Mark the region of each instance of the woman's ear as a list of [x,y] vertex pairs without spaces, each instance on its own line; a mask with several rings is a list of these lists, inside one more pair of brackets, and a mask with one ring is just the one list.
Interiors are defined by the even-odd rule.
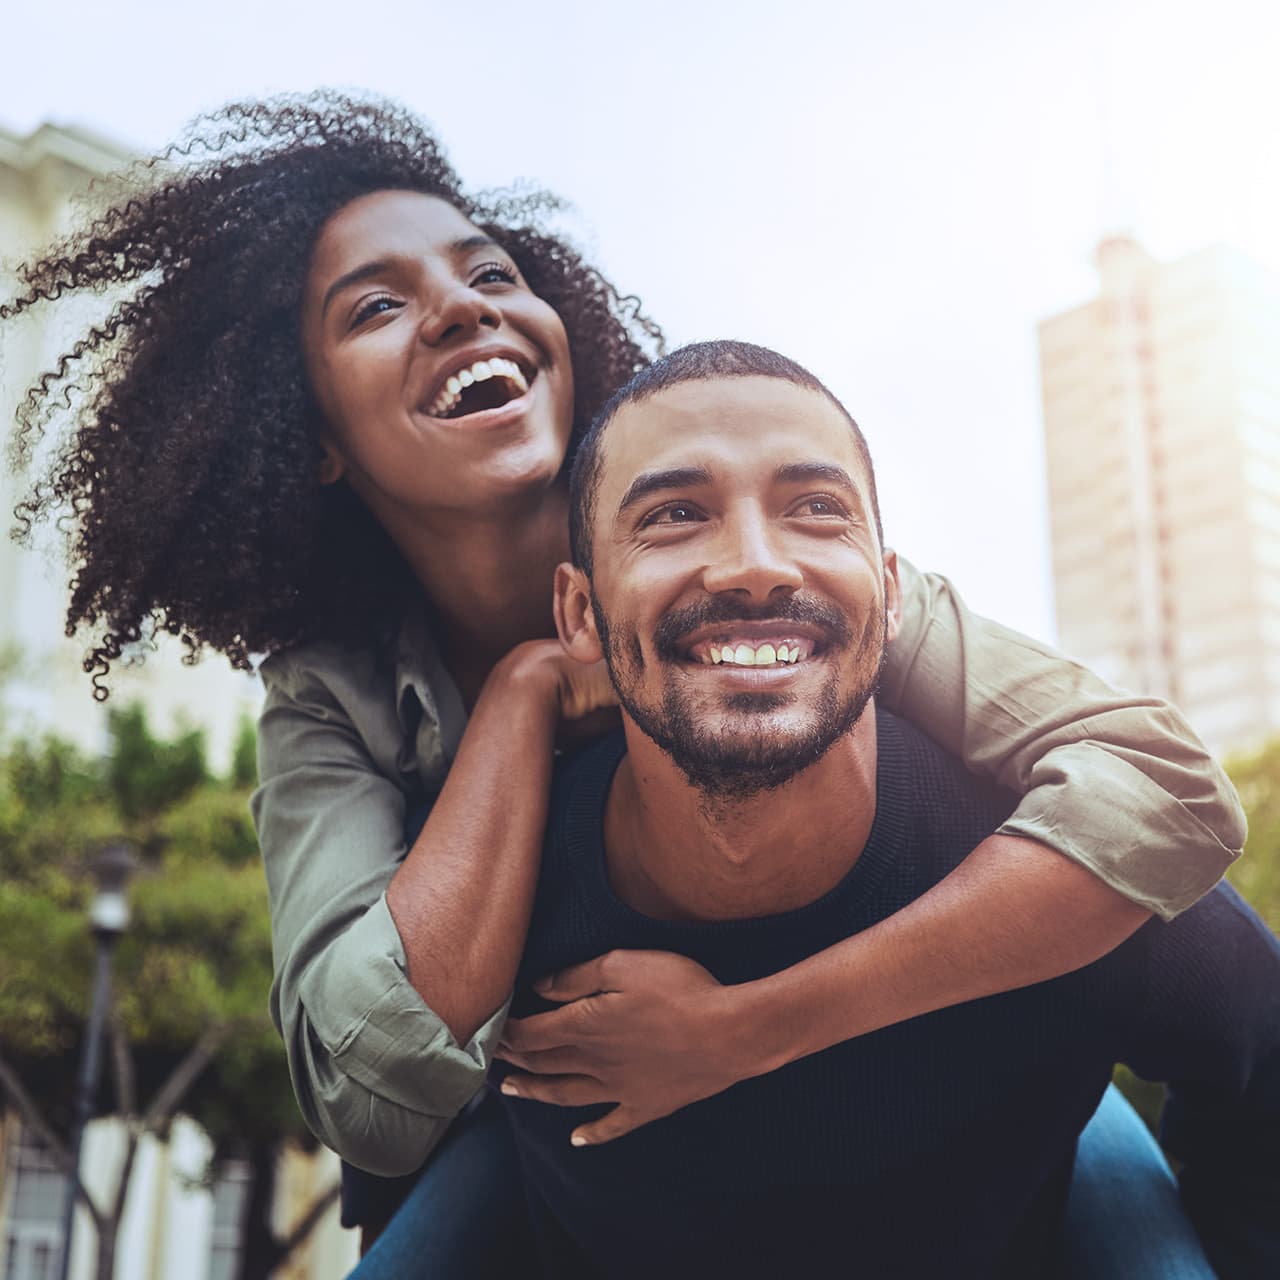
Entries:
[[559,564],[555,573],[553,606],[558,635],[567,652],[578,661],[588,663],[599,661],[603,656],[592,607],[590,581],[582,570],[567,562]]
[[344,460],[331,441],[324,439],[320,441],[322,456],[318,472],[318,478],[321,484],[328,485],[337,482],[343,475],[346,469]]

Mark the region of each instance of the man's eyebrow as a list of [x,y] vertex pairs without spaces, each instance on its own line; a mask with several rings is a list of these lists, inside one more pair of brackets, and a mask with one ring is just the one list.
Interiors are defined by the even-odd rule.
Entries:
[[630,508],[654,493],[677,488],[688,488],[707,485],[713,481],[710,471],[703,466],[692,466],[643,473],[636,478],[626,492],[619,505],[615,518],[620,517]]
[[[393,264],[392,259],[378,259],[361,265],[341,276],[331,284],[325,294],[322,306],[322,315],[326,312],[331,302],[343,289],[389,270]],[[490,236],[480,233],[453,240],[446,245],[446,252],[451,256],[457,257],[480,248],[494,248],[506,253],[502,246]]]
[[778,468],[774,475],[775,482],[783,484],[822,482],[845,489],[860,497],[860,491],[848,472],[843,468],[835,464],[815,462],[787,464]]

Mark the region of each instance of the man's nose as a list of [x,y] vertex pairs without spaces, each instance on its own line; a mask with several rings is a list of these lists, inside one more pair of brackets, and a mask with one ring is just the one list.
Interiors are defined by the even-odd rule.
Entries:
[[425,309],[419,332],[420,339],[429,346],[435,346],[456,337],[464,336],[480,329],[497,329],[501,323],[501,313],[495,306],[491,298],[463,281],[449,279],[440,281],[433,289],[429,304]]
[[709,593],[736,592],[754,602],[765,602],[776,590],[795,591],[803,585],[803,574],[792,556],[788,554],[784,537],[760,512],[736,516],[723,522],[720,535],[712,546],[714,560],[704,569],[703,584]]

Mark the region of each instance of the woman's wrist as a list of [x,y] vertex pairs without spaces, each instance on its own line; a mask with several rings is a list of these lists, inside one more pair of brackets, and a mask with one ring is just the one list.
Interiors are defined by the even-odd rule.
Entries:
[[481,702],[495,702],[510,713],[518,708],[530,711],[543,721],[552,736],[561,716],[561,705],[558,667],[552,659],[554,645],[558,650],[558,642],[534,641],[520,644],[496,663],[482,689],[477,709]]
[[771,977],[751,982],[721,987],[710,1019],[714,1034],[723,1046],[725,1061],[732,1071],[732,1078],[727,1084],[771,1072],[800,1056],[803,1052],[792,1041],[790,1011],[780,998],[776,980]]

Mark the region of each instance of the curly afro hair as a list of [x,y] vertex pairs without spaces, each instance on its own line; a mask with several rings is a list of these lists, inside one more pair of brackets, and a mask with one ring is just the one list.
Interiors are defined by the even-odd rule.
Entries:
[[181,637],[193,662],[206,645],[248,670],[251,656],[317,637],[361,644],[393,624],[415,585],[396,547],[345,484],[321,485],[318,419],[305,380],[299,334],[300,301],[312,245],[325,220],[350,200],[375,190],[402,189],[443,197],[510,252],[531,288],[557,310],[569,335],[575,374],[575,441],[610,394],[662,349],[659,329],[546,225],[560,203],[548,194],[468,195],[435,138],[415,116],[391,102],[325,92],[232,104],[196,120],[167,152],[136,167],[111,207],[19,271],[20,292],[0,309],[2,321],[79,292],[119,297],[105,321],[86,330],[28,390],[18,409],[12,460],[24,465],[50,426],[64,427],[51,465],[15,510],[17,539],[28,541],[35,523],[65,512],[72,573],[67,635],[86,625],[93,641],[84,663],[98,699],[107,697],[106,675],[123,648],[161,630]]

